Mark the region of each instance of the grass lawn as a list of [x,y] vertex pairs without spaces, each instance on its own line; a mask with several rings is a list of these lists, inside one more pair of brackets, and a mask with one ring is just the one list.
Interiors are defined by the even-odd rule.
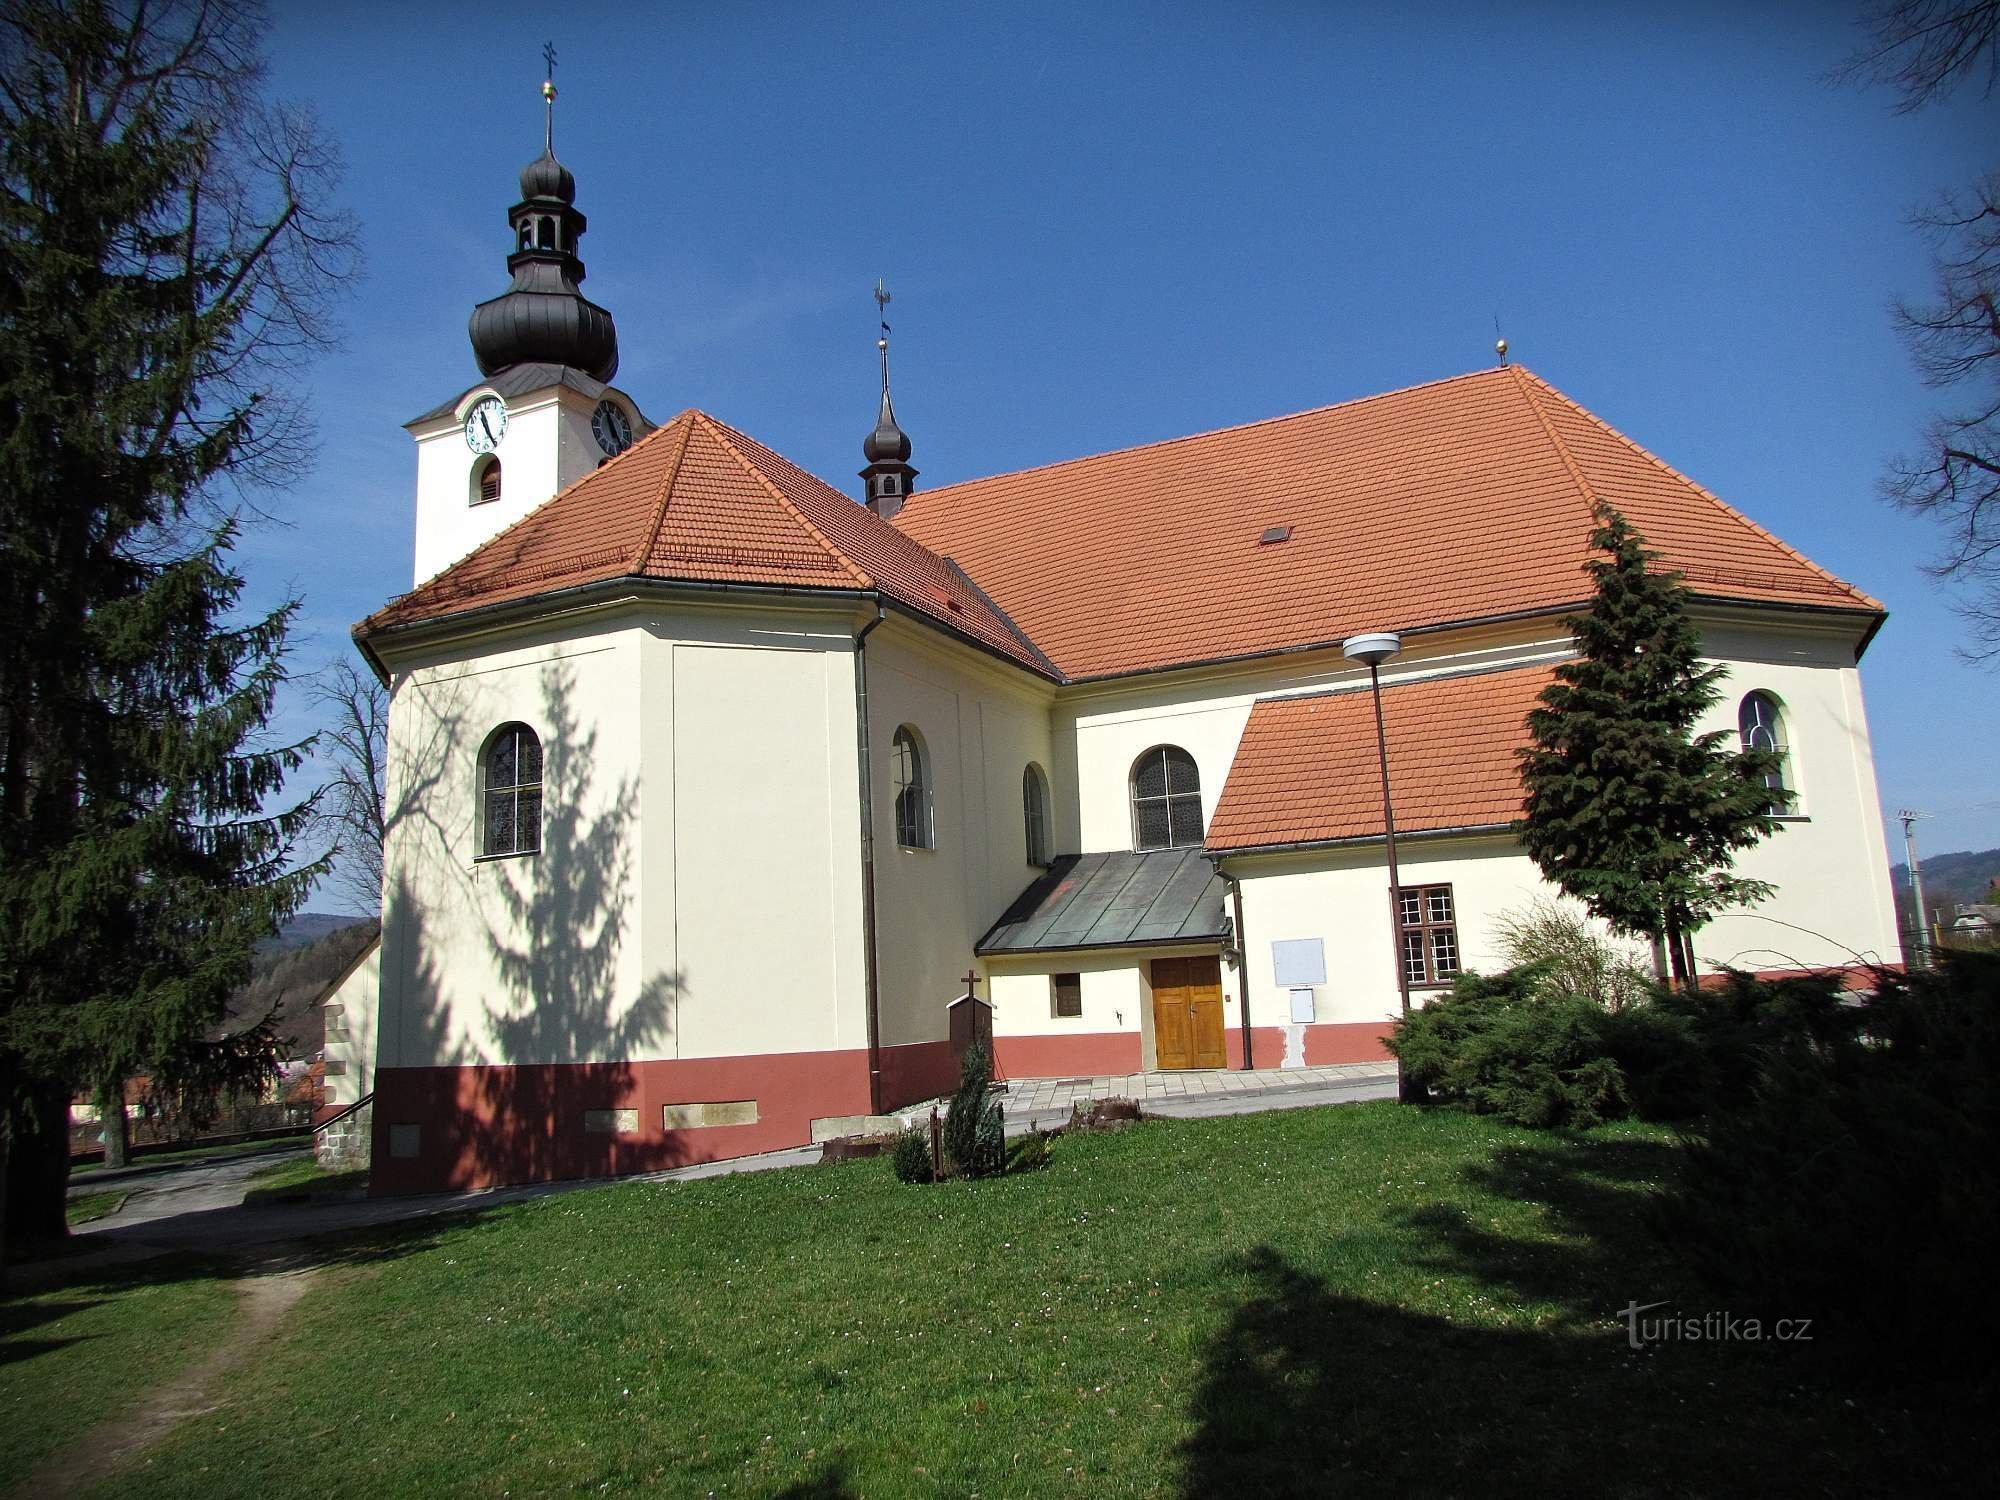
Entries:
[[39,1463],[211,1348],[227,1333],[238,1297],[230,1283],[205,1263],[175,1257],[79,1274],[69,1284],[30,1295],[0,1299],[0,1495],[11,1493]]
[[905,1188],[884,1161],[580,1192],[323,1246],[332,1262],[286,1321],[284,1346],[313,1356],[258,1361],[233,1375],[222,1407],[185,1425],[130,1482],[152,1496],[270,1495],[281,1488],[391,1495],[623,1492],[811,1497],[1146,1495],[1870,1493],[1943,1485],[1992,1458],[1966,1451],[1979,1393],[1926,1391],[1894,1399],[1843,1386],[1827,1345],[1677,1344],[1630,1350],[1617,1309],[1664,1298],[1691,1315],[1717,1306],[1679,1272],[1646,1226],[1640,1200],[1676,1163],[1672,1138],[1636,1126],[1562,1138],[1384,1104],[1144,1126],[1059,1142],[1047,1168],[994,1182]]
[[66,1220],[72,1226],[92,1222],[114,1213],[130,1194],[126,1191],[110,1190],[105,1192],[82,1194],[68,1198],[66,1206]]
[[309,1156],[275,1164],[256,1173],[242,1201],[247,1205],[305,1202],[321,1198],[345,1197],[366,1189],[368,1178],[367,1169],[333,1171],[320,1166]]

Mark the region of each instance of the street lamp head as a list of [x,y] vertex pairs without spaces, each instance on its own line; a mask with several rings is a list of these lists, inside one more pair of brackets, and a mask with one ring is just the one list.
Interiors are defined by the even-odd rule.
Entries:
[[1342,644],[1343,656],[1348,659],[1375,666],[1400,652],[1400,635],[1388,632],[1376,632],[1347,637]]

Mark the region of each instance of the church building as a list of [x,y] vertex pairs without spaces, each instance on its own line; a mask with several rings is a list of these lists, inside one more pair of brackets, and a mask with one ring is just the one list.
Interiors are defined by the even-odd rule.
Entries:
[[[1699,963],[1771,971],[1900,958],[1858,664],[1885,611],[1520,365],[1499,365],[1356,401],[936,489],[923,487],[890,398],[887,339],[859,485],[833,486],[702,409],[653,418],[620,386],[613,316],[586,297],[575,179],[549,149],[521,173],[503,292],[471,313],[478,380],[407,424],[417,449],[413,587],[355,627],[357,646],[392,691],[379,1006],[348,1006],[357,1088],[372,1082],[374,1190],[400,1192],[640,1171],[783,1148],[949,1090],[966,1036],[989,1026],[999,1074],[1017,1078],[1375,1061],[1406,993],[1417,1005],[1464,968],[1501,965],[1500,924],[1554,895],[1514,838],[1525,715],[1573,644],[1561,621],[1586,603],[1594,503],[1616,506],[1691,589],[1707,655],[1729,671],[1712,726],[1783,752],[1782,828],[1739,862],[1778,893],[1697,933]],[[1400,878],[1392,901],[1369,658],[1378,659]]]

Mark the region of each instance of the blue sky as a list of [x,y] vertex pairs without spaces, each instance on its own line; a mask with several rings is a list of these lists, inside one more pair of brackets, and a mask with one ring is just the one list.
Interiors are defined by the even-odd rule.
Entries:
[[1927,808],[1926,850],[2000,846],[2000,675],[1954,659],[1962,626],[1922,567],[1939,535],[1874,498],[1884,459],[1910,444],[1931,404],[1888,320],[1890,298],[1926,290],[1925,248],[1904,222],[1910,208],[1999,164],[2000,102],[1969,95],[1910,117],[1893,113],[1890,95],[1825,81],[1859,35],[1845,5],[1310,5],[306,4],[275,0],[271,91],[313,103],[344,149],[370,270],[343,310],[345,346],[312,371],[321,455],[242,550],[255,590],[305,595],[301,671],[348,649],[348,625],[409,583],[414,455],[401,423],[476,379],[464,327],[472,303],[501,291],[515,173],[540,148],[541,43],[559,48],[557,152],[578,176],[589,294],[618,318],[624,387],[657,419],[699,404],[846,489],[872,416],[875,277],[892,288],[897,406],[931,485],[1323,405],[1490,364],[1496,315],[1518,360],[1892,609],[1862,668],[1884,805]]

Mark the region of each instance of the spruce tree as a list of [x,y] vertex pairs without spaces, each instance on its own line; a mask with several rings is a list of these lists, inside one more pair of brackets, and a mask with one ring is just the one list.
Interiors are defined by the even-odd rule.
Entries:
[[316,208],[333,164],[310,119],[265,108],[257,96],[260,14],[240,3],[119,5],[101,0],[0,0],[0,1183],[0,1237],[62,1235],[71,1096],[121,1095],[123,1079],[143,1071],[164,1085],[254,1077],[271,1069],[269,1029],[218,1037],[226,999],[247,977],[253,945],[301,903],[317,870],[292,868],[291,847],[310,809],[267,810],[305,747],[269,744],[265,735],[296,603],[248,613],[230,554],[238,533],[231,487],[297,469],[302,435],[278,391],[288,365],[324,338],[319,301],[353,269],[345,225]]
[[1532,744],[1520,752],[1526,798],[1521,841],[1547,878],[1621,933],[1647,937],[1668,951],[1677,982],[1692,982],[1687,938],[1722,909],[1763,900],[1771,886],[1733,873],[1734,855],[1776,829],[1768,777],[1780,768],[1772,752],[1739,749],[1731,731],[1695,732],[1702,716],[1720,700],[1725,668],[1704,662],[1679,575],[1654,569],[1657,558],[1621,514],[1600,503],[1591,543],[1598,553],[1586,566],[1595,587],[1590,611],[1567,619],[1579,656],[1560,665],[1527,722]]

